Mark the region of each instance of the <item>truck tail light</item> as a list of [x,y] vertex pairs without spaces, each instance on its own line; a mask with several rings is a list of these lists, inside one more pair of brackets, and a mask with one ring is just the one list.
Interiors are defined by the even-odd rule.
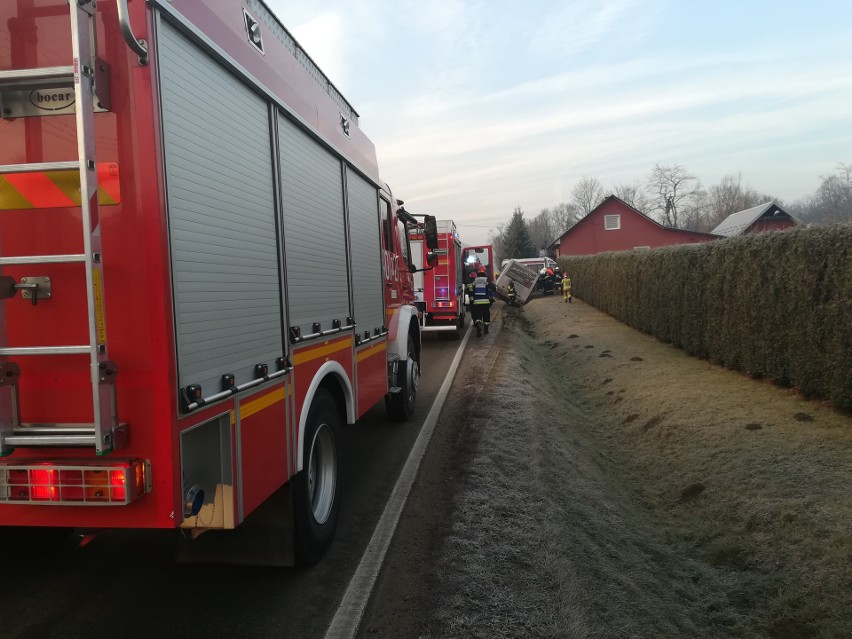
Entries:
[[7,503],[12,504],[25,503],[43,505],[127,505],[151,490],[151,469],[148,460],[116,460],[105,463],[99,460],[90,462],[83,460],[54,461],[32,460],[25,463],[15,463],[11,460],[0,461],[0,504]]

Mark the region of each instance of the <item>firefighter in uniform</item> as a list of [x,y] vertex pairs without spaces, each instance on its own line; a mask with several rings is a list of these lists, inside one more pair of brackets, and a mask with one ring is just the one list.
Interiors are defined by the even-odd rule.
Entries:
[[476,278],[477,274],[475,270],[471,270],[468,274],[468,281],[465,285],[466,301],[467,305],[472,308],[467,309],[472,313],[473,284]]
[[476,329],[477,337],[481,336],[483,330],[487,334],[489,330],[490,320],[490,307],[493,302],[493,284],[488,281],[484,268],[482,268],[472,284],[471,307],[471,313]]
[[564,301],[568,303],[572,302],[571,285],[571,280],[568,273],[566,272],[562,276],[561,286],[563,294]]
[[510,304],[514,304],[516,302],[517,294],[514,286],[514,282],[510,279],[506,289],[506,295]]

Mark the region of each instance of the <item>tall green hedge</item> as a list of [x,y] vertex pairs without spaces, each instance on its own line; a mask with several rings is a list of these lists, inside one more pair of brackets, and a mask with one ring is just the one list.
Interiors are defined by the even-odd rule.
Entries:
[[700,244],[674,246],[644,251],[627,251],[560,259],[560,266],[571,274],[574,295],[633,327],[671,343],[689,353],[759,377],[769,377],[781,385],[797,387],[807,397],[825,398],[842,409],[852,410],[852,224],[749,235]]

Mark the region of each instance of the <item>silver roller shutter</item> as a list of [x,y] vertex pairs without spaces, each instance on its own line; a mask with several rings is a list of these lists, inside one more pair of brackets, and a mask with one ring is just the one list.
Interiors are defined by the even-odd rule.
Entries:
[[284,354],[278,249],[269,118],[266,103],[164,21],[159,32],[159,55],[165,161],[177,343],[179,385],[202,384],[205,396],[220,391],[222,374],[234,372],[237,385],[255,378],[254,365],[266,362],[273,371],[275,359]]
[[374,330],[385,325],[383,292],[382,259],[380,240],[380,226],[377,189],[353,171],[347,170],[347,187],[349,211],[354,318],[357,324],[357,332],[362,335],[368,330],[372,335]]
[[350,313],[350,303],[347,268],[345,224],[343,200],[342,168],[340,161],[318,143],[281,115],[279,121],[279,134],[284,236],[287,271],[287,291],[291,326],[298,326],[304,336],[314,332],[313,323],[319,323],[322,331],[333,329],[333,320],[338,319],[344,324]]

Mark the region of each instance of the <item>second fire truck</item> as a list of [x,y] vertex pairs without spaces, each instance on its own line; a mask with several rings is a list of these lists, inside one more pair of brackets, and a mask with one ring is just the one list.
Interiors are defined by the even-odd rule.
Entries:
[[[422,332],[445,332],[458,339],[465,327],[466,311],[464,300],[464,274],[461,243],[456,225],[452,220],[438,220],[436,224],[437,228],[437,249],[430,248],[425,240],[424,224],[409,230],[414,264],[419,268],[414,277],[414,285]],[[429,267],[428,262],[430,255],[437,255],[437,259],[433,266]]]

